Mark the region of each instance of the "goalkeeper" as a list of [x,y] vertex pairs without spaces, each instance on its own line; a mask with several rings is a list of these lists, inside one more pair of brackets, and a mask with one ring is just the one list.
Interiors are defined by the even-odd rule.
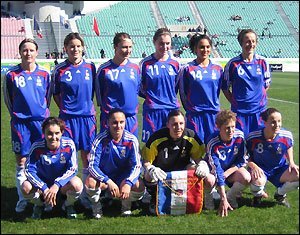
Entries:
[[165,180],[167,175],[166,172],[184,170],[194,168],[195,172],[198,177],[204,178],[204,184],[208,187],[212,187],[215,181],[214,176],[209,173],[209,169],[207,165],[204,161],[200,161],[205,154],[205,146],[192,129],[185,128],[185,118],[183,113],[179,110],[173,110],[168,114],[167,121],[167,126],[153,133],[144,146],[142,150],[142,155],[145,172],[144,177],[144,182],[147,190],[151,197],[149,208],[150,214],[155,214],[155,208],[157,184],[158,180]]

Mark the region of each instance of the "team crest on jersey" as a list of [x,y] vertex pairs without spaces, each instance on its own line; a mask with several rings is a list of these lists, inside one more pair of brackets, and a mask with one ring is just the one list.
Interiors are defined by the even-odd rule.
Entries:
[[257,65],[257,69],[256,72],[259,76],[260,75],[262,74],[261,69],[259,65]]
[[130,72],[130,78],[134,80],[135,79],[135,75],[133,69],[131,69]]
[[282,148],[279,144],[276,151],[276,154],[281,155],[282,153]]
[[125,157],[126,151],[126,147],[122,147],[120,151],[120,157]]
[[173,69],[172,66],[169,66],[169,72],[168,70],[169,74],[170,75],[174,75],[175,74]]
[[216,80],[217,78],[216,73],[213,69],[212,74],[212,80]]
[[238,146],[235,145],[234,148],[234,155],[238,154]]
[[85,76],[85,80],[90,80],[90,75],[88,70],[86,70]]
[[64,155],[61,153],[60,159],[60,163],[63,164],[67,163],[66,162],[66,159]]
[[39,76],[37,78],[36,85],[38,86],[42,86],[42,82]]
[[182,158],[186,156],[187,155],[185,147],[184,146],[181,152],[181,156]]

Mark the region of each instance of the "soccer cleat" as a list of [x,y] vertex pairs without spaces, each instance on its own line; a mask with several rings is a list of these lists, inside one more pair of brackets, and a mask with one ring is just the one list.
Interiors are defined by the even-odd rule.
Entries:
[[121,210],[121,215],[124,216],[130,216],[132,214],[131,210],[131,206],[132,204],[130,200],[128,199],[124,200],[121,201],[122,205]]
[[16,205],[15,210],[17,213],[25,212],[23,211],[25,210],[27,205],[27,201],[25,200],[19,200]]
[[255,196],[254,198],[253,196],[252,206],[255,207],[260,207],[262,202],[261,203],[262,197],[263,196]]
[[238,204],[236,198],[236,197],[231,196],[228,192],[227,194],[227,199],[232,208],[234,209],[238,208]]
[[286,193],[285,195],[281,195],[276,192],[274,195],[274,199],[276,200],[279,205],[282,205],[288,208],[290,208],[290,205],[286,198]]
[[92,214],[95,219],[100,219],[103,215],[101,202],[99,200],[97,203],[92,205]]
[[67,202],[65,201],[62,206],[62,210],[65,211],[66,211],[67,217],[69,219],[75,219],[77,218],[77,214],[73,206],[73,205],[66,206],[65,203]]
[[33,219],[41,219],[43,208],[43,206],[34,205],[33,209],[33,213],[31,217]]

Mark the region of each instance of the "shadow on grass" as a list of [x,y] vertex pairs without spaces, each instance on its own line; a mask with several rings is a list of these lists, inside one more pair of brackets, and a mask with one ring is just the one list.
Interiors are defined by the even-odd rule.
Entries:
[[[243,196],[241,198],[237,198],[237,200],[239,207],[243,207],[244,206],[249,207],[253,207],[252,203],[253,199],[253,195],[251,193],[243,192]],[[276,202],[272,197],[268,196],[270,197],[262,199],[261,204],[260,206],[256,207],[257,208],[268,208],[273,207],[278,204]],[[218,200],[214,200],[215,204],[215,208],[218,208],[219,206],[220,201]]]
[[[27,218],[31,218],[32,212],[33,204],[29,202],[24,212],[20,213],[15,213],[15,207],[18,199],[16,187],[10,188],[1,186],[1,220],[5,221],[18,222],[24,221]],[[121,212],[121,204],[120,200],[113,199],[115,200],[107,201],[103,204],[103,213],[105,217],[116,217],[120,216]],[[61,208],[64,201],[66,197],[59,194],[58,195],[57,205],[53,208],[51,212],[43,212],[42,219],[52,218],[56,217],[60,217],[65,218],[65,212]],[[144,204],[140,202],[138,203],[133,203],[132,208],[133,213],[132,215],[133,217],[137,216],[146,215],[148,212],[148,204]],[[84,208],[81,204],[79,200],[74,205],[77,214],[83,214],[84,217],[88,218],[92,218],[92,211]]]

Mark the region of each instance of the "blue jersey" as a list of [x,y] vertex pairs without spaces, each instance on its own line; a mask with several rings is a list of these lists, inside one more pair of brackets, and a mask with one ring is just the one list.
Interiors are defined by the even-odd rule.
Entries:
[[293,137],[291,132],[286,130],[282,128],[277,134],[273,140],[266,140],[263,133],[264,128],[261,128],[255,131],[250,132],[246,139],[247,144],[247,148],[249,155],[249,159],[259,166],[263,170],[268,173],[275,169],[276,169],[288,164],[287,161],[287,150],[293,146]]
[[228,169],[234,166],[241,167],[246,166],[247,161],[246,156],[246,145],[243,132],[237,129],[235,129],[233,137],[230,143],[227,143],[221,140],[219,131],[214,132],[210,137],[207,146],[207,153],[206,157],[212,169],[211,172],[216,176],[217,180],[217,186],[221,186],[225,185],[224,172]]
[[270,86],[271,81],[271,77],[269,65],[264,57],[255,54],[253,60],[249,62],[244,61],[241,55],[231,59],[226,65],[224,71],[224,80],[222,83],[222,90],[229,90],[230,87],[232,87],[232,96],[233,100],[231,104],[231,110],[234,112],[249,114],[250,113],[257,113],[261,112],[266,109],[267,105],[267,97],[266,88]]
[[219,97],[220,93],[221,81],[221,77],[223,74],[223,69],[221,65],[214,63],[210,60],[208,67],[202,67],[197,63],[195,59],[187,64],[187,65],[180,70],[179,77],[179,81],[180,85],[179,88],[181,100],[184,108],[187,112],[215,111],[219,111],[220,107]]
[[89,163],[89,171],[92,176],[96,179],[102,182],[106,183],[110,179],[116,179],[120,176],[127,172],[129,176],[126,179],[126,183],[132,186],[136,183],[138,179],[141,172],[141,157],[139,151],[139,146],[138,139],[131,133],[125,130],[124,131],[122,139],[117,143],[113,140],[107,129],[102,133],[98,134],[93,143]]
[[143,59],[140,63],[142,80],[142,84],[140,94],[145,100],[143,104],[143,110],[156,109],[167,109],[169,110],[174,109],[178,109],[180,106],[179,102],[177,98],[178,88],[179,90],[178,74],[180,67],[179,62],[170,56],[166,61],[160,61],[155,58],[153,54]]
[[4,78],[3,83],[4,100],[12,119],[19,118],[17,119],[36,120],[43,120],[50,115],[49,107],[52,93],[50,75],[48,71],[37,64],[35,70],[32,72],[28,72],[23,70],[20,63],[10,69],[6,74]]
[[119,65],[115,64],[111,59],[98,68],[97,74],[96,89],[96,93],[97,103],[99,107],[100,105],[101,112],[108,114],[112,108],[121,108],[125,112],[126,116],[132,116],[138,113],[139,104],[138,99],[138,94],[140,83],[140,71],[138,65],[133,63],[129,59],[125,65]]
[[33,144],[30,151],[29,155],[26,161],[25,167],[25,174],[27,178],[35,187],[40,189],[43,191],[55,184],[61,187],[65,185],[77,174],[78,168],[77,156],[75,146],[73,140],[67,137],[62,136],[60,142],[60,147],[56,150],[49,150],[47,146],[45,140],[38,141]]
[[59,107],[61,115],[92,116],[96,114],[93,101],[95,86],[95,80],[96,70],[95,66],[93,62],[88,62],[84,60],[78,65],[74,65],[69,62],[69,60],[65,60],[65,61],[57,65],[56,66],[52,75],[54,84],[54,95],[60,95],[60,102]]

